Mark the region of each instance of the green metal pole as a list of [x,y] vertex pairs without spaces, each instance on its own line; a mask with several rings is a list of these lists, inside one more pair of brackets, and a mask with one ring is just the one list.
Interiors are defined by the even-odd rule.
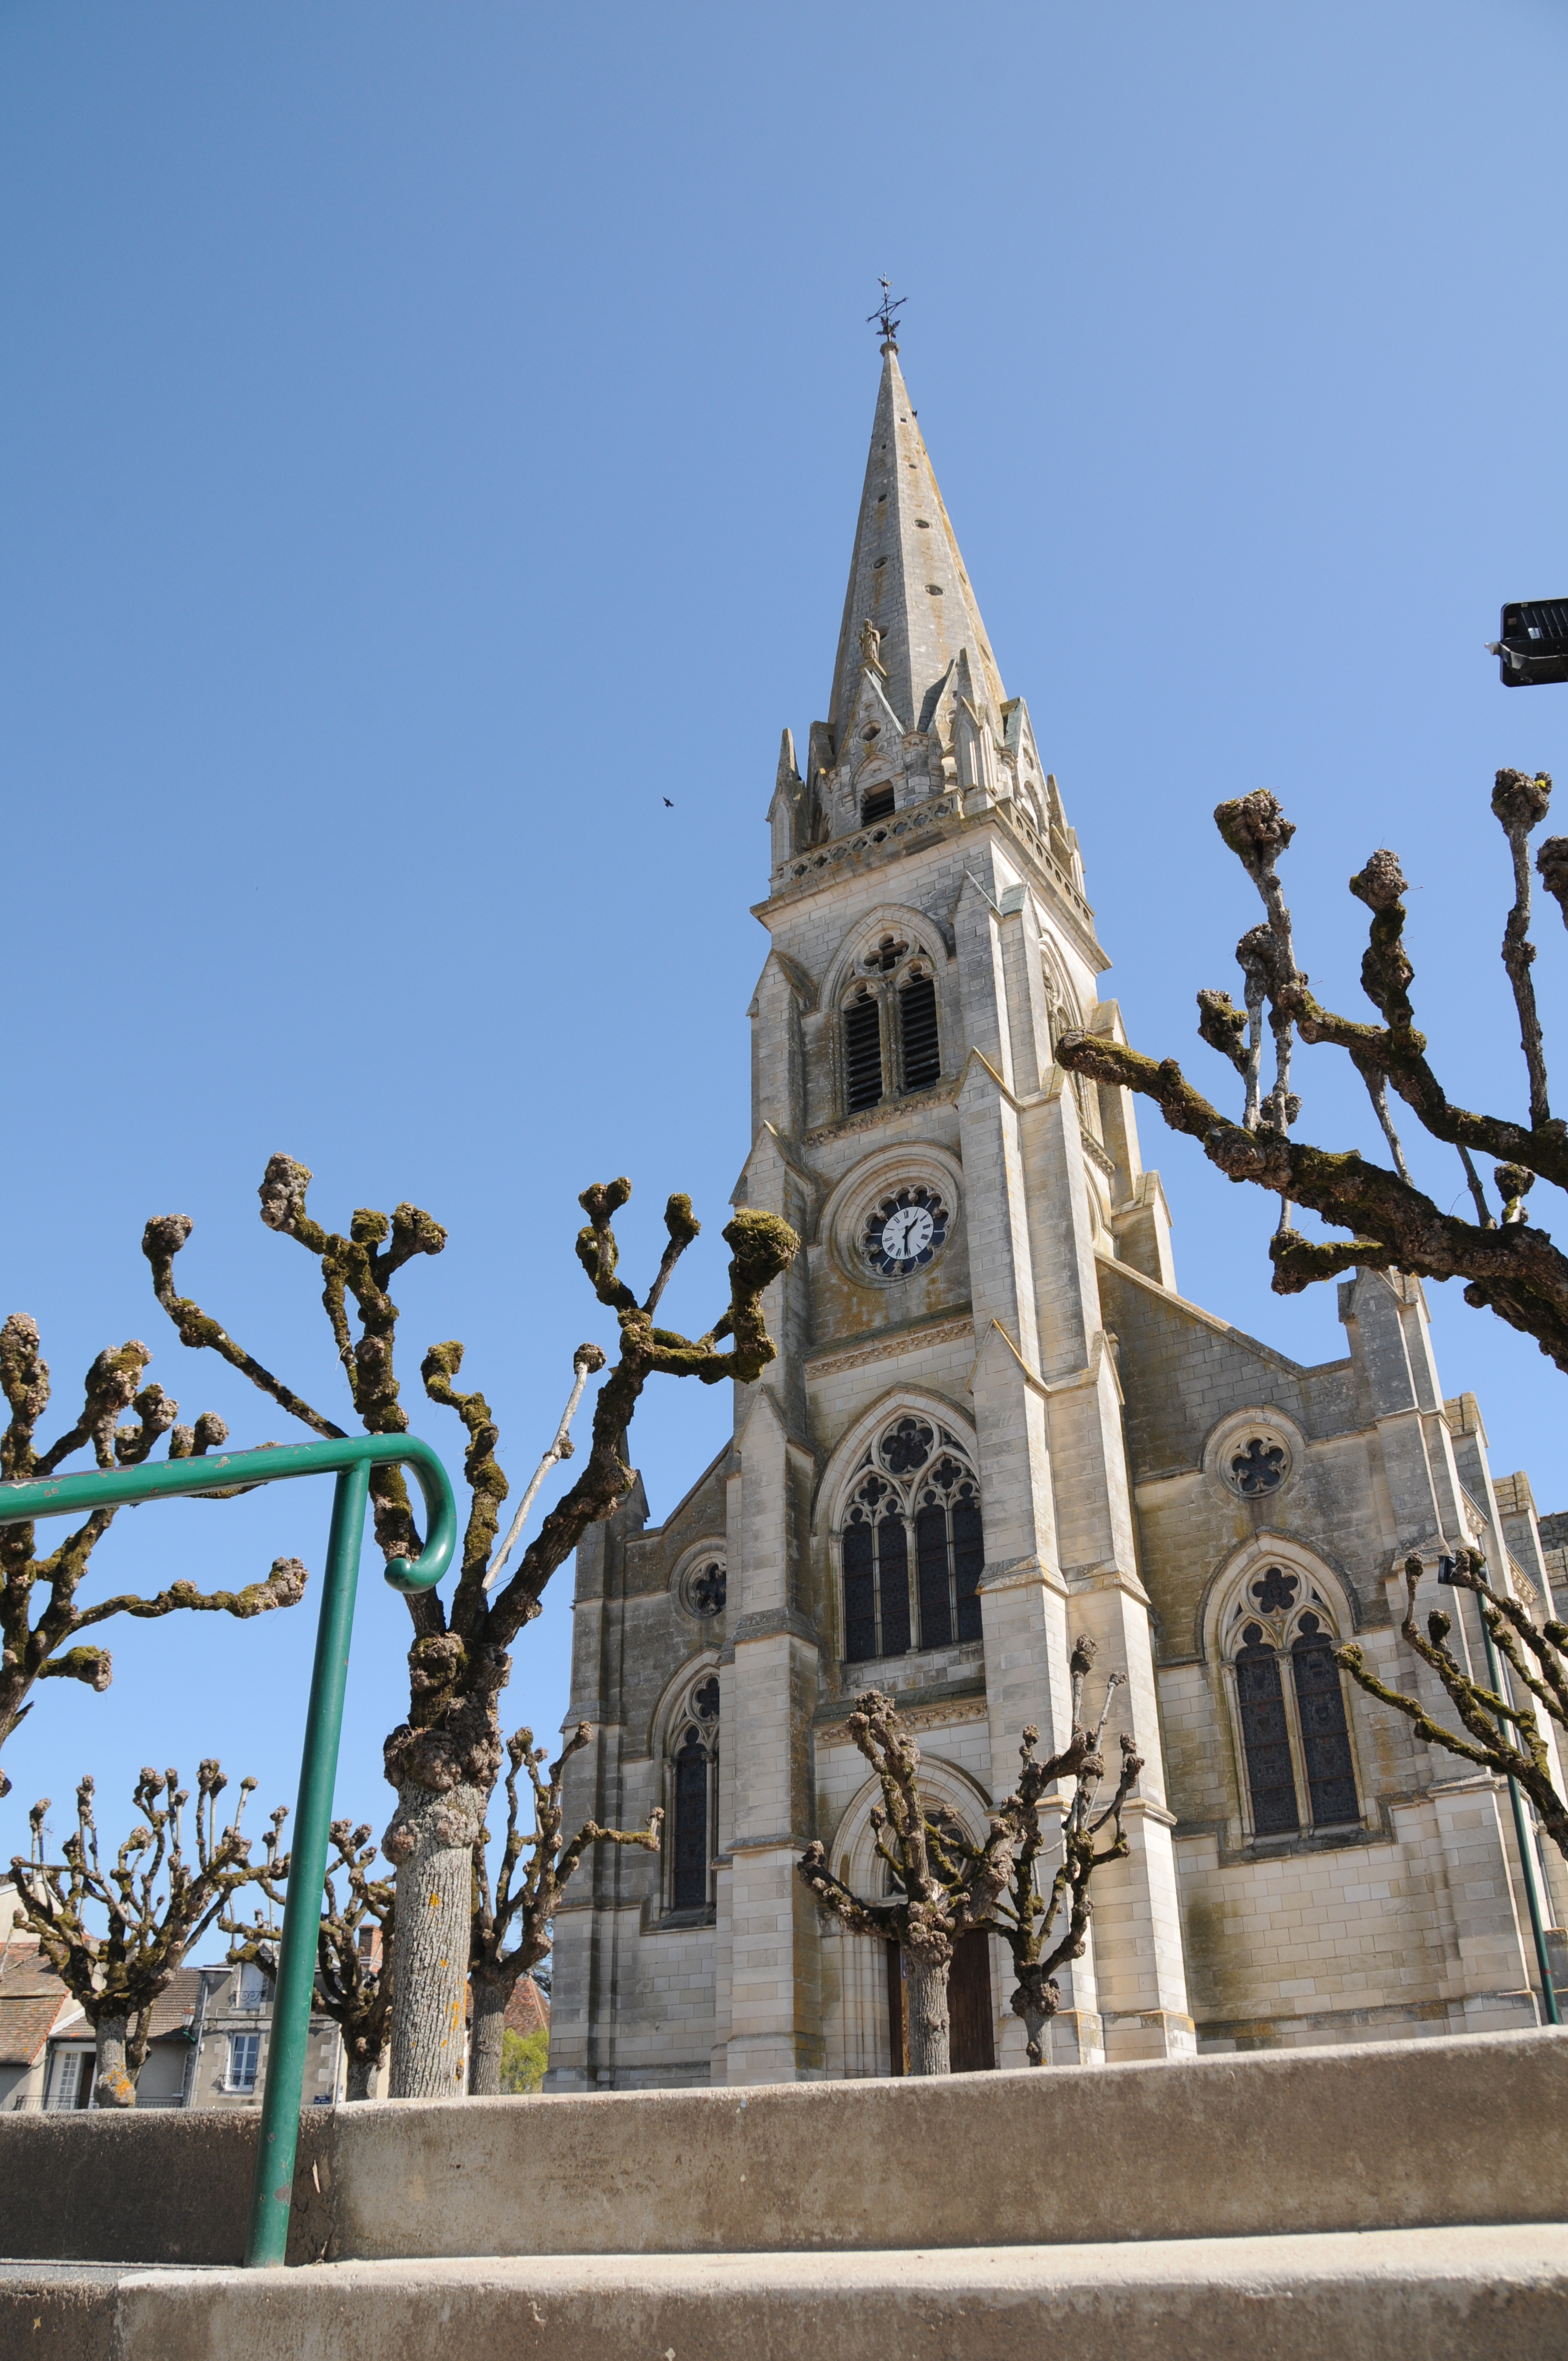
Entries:
[[337,1478],[308,1712],[246,2261],[247,2267],[280,2267],[285,2260],[320,1917],[369,1468],[399,1463],[412,1472],[423,1496],[428,1520],[427,1538],[417,1562],[395,1555],[387,1562],[384,1578],[392,1588],[410,1596],[435,1587],[452,1562],[457,1540],[456,1510],[448,1477],[433,1448],[412,1435],[360,1435],[148,1465],[0,1482],[0,1525],[100,1510],[159,1499],[226,1497],[261,1485],[332,1472]]
[[369,1472],[363,1458],[337,1475],[291,1855],[288,1900],[278,1966],[245,2267],[281,2267],[285,2262],[317,1957],[320,1903],[325,1870]]

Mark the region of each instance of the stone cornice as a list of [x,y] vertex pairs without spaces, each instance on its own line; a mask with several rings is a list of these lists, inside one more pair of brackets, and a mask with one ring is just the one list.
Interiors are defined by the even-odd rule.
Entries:
[[968,1312],[940,1314],[884,1330],[868,1332],[853,1343],[836,1344],[814,1348],[802,1356],[801,1369],[807,1381],[847,1368],[865,1366],[939,1343],[973,1336],[973,1313]]
[[769,927],[781,906],[796,904],[853,877],[861,877],[948,842],[996,830],[1007,860],[1022,867],[1054,918],[1095,972],[1102,972],[1111,963],[1094,934],[1093,910],[1009,796],[970,812],[962,809],[966,791],[951,787],[892,814],[887,821],[856,829],[846,836],[800,851],[773,868],[770,896],[751,906],[753,915]]

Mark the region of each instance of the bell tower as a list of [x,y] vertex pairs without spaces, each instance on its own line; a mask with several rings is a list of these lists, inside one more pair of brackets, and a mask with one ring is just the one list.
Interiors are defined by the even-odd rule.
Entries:
[[[1053,1749],[1069,1730],[1068,1656],[1080,1632],[1098,1642],[1098,1670],[1125,1675],[1111,1728],[1131,1728],[1146,1765],[1128,1818],[1131,1857],[1100,1873],[1091,1952],[1073,1969],[1052,2038],[1058,2061],[1174,2055],[1192,2049],[1156,1705],[1148,1602],[1138,1571],[1114,1341],[1102,1325],[1097,1254],[1172,1287],[1168,1217],[1157,1175],[1143,1171],[1128,1095],[1077,1083],[1052,1059],[1066,1026],[1117,1028],[1076,841],[1022,697],[1008,697],[888,331],[827,719],[811,726],[803,767],[785,731],[772,804],[769,893],[754,908],[772,942],[753,1005],[753,1138],[736,1201],[784,1213],[805,1244],[768,1310],[780,1356],[761,1384],[740,1391],[727,1485],[730,1603],[723,1657],[715,2078],[740,2081],[889,2070],[884,2002],[852,1943],[824,1930],[794,1868],[805,1842],[820,1836],[838,1867],[862,1850],[868,1782],[845,1725],[860,1689],[890,1689],[916,1721],[935,1786],[974,1828],[1011,1784],[1025,1722]],[[989,1969],[1001,2063],[1012,2059],[1000,1946]]]

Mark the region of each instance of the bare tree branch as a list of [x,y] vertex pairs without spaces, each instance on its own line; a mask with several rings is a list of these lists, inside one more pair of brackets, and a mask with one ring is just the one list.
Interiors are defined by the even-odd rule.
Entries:
[[[350,2102],[370,2098],[372,2079],[385,2053],[390,2022],[395,1920],[393,1886],[369,1875],[377,1853],[367,1824],[356,1828],[341,1818],[329,1828],[335,1856],[328,1860],[318,1936],[314,2005],[339,2026],[346,2060],[346,2096]],[[280,1881],[288,1874],[287,1858],[274,1864],[270,1860],[256,1877],[270,1907],[247,1923],[228,1911],[219,1918],[220,1928],[232,1938],[226,1956],[229,1964],[256,1963],[274,1987],[281,1931],[275,1916],[287,1901]],[[336,1892],[339,1878],[345,1887],[341,1905]]]
[[897,1942],[905,1957],[908,2015],[909,2070],[912,2075],[944,2074],[950,2070],[948,1981],[957,1938],[989,1924],[1012,1872],[1019,1828],[1004,1806],[993,1814],[984,1844],[973,1847],[953,1824],[930,1811],[919,1789],[919,1746],[890,1697],[873,1689],[860,1697],[847,1725],[853,1741],[877,1774],[884,1801],[871,1814],[878,1854],[888,1869],[893,1897],[885,1902],[860,1898],[829,1869],[822,1842],[813,1841],[797,1863],[797,1872],[817,1901],[851,1932]]
[[[1517,1705],[1474,1678],[1448,1644],[1453,1619],[1442,1609],[1430,1612],[1424,1635],[1415,1621],[1415,1599],[1424,1569],[1420,1556],[1406,1559],[1407,1610],[1399,1630],[1406,1642],[1437,1675],[1469,1736],[1467,1741],[1434,1719],[1418,1699],[1388,1687],[1368,1670],[1362,1647],[1352,1642],[1335,1651],[1335,1661],[1367,1692],[1409,1719],[1417,1736],[1497,1775],[1514,1779],[1530,1796],[1552,1840],[1568,1858],[1568,1808],[1552,1781],[1550,1752],[1532,1708]],[[1568,1625],[1551,1620],[1539,1631],[1519,1602],[1489,1587],[1482,1554],[1464,1550],[1452,1561],[1452,1583],[1475,1596],[1483,1623],[1500,1653],[1556,1723],[1568,1732]],[[1535,1659],[1535,1669],[1527,1664],[1525,1651]]]
[[[592,1725],[580,1722],[546,1775],[542,1775],[548,1750],[533,1750],[532,1730],[521,1729],[508,1742],[508,1822],[493,1894],[483,1841],[475,1854],[479,1894],[473,1919],[471,1967],[475,2004],[469,2078],[470,2095],[499,2095],[505,2009],[519,1979],[545,1959],[553,1945],[552,1924],[562,1895],[587,1850],[599,1844],[624,1845],[657,1852],[662,1840],[663,1810],[654,1809],[646,1830],[622,1831],[587,1820],[569,1841],[563,1844],[563,1777],[566,1763],[590,1742]],[[534,1826],[525,1834],[519,1828],[519,1772],[526,1772],[532,1790]],[[510,1950],[505,1948],[515,1928],[516,1939]]]
[[[14,1920],[33,1929],[42,1951],[93,2026],[96,2047],[94,2105],[117,2108],[132,2107],[149,2037],[153,2004],[179,1971],[187,1951],[227,1907],[234,1892],[258,1876],[240,1824],[245,1802],[258,1783],[246,1777],[233,1823],[216,1829],[216,1799],[227,1783],[216,1760],[200,1764],[193,1864],[183,1849],[182,1812],[190,1799],[175,1772],[144,1768],[133,1792],[140,1817],[106,1871],[100,1862],[92,1777],[84,1777],[77,1790],[77,1826],[57,1863],[45,1861],[46,1797],[30,1812],[31,1854],[11,1857],[17,1903]],[[274,1812],[267,1861],[273,1863],[284,1812]],[[107,1917],[107,1933],[95,1931],[89,1912]]]
[[[267,1580],[237,1592],[200,1593],[190,1582],[177,1583],[150,1599],[123,1593],[84,1609],[76,1603],[92,1555],[117,1512],[97,1510],[48,1556],[38,1557],[33,1523],[0,1525],[0,1746],[27,1712],[33,1684],[41,1678],[71,1678],[101,1692],[111,1684],[112,1656],[108,1651],[71,1644],[82,1631],[117,1614],[153,1619],[184,1609],[219,1610],[243,1619],[298,1602],[307,1576],[298,1559],[277,1559]],[[177,1424],[178,1405],[156,1383],[137,1388],[151,1354],[136,1339],[99,1354],[87,1373],[82,1414],[50,1445],[39,1447],[36,1433],[49,1400],[49,1375],[35,1320],[16,1312],[0,1328],[0,1377],[11,1415],[0,1445],[0,1477],[8,1481],[51,1476],[74,1451],[91,1445],[99,1468],[143,1464],[165,1434],[173,1460],[203,1455],[227,1441],[227,1426],[214,1412],[203,1413],[192,1427]],[[35,1617],[35,1599],[42,1593],[48,1601]],[[136,1412],[134,1422],[118,1422],[126,1408]],[[10,1784],[0,1773],[0,1797]]]
[[[574,1356],[574,1384],[554,1439],[543,1455],[505,1537],[484,1576],[483,1587],[487,1593],[494,1587],[523,1530],[532,1501],[550,1469],[574,1455],[568,1433],[589,1376],[604,1368],[606,1357],[600,1347],[589,1342],[580,1345]],[[664,1262],[672,1260],[667,1249]]]

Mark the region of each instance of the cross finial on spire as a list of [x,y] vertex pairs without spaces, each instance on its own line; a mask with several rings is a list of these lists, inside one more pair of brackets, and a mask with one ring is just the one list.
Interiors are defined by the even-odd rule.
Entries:
[[879,279],[883,291],[883,302],[878,311],[868,316],[868,324],[881,326],[884,344],[894,344],[896,349],[896,314],[903,307],[907,299],[891,300],[890,281],[884,274]]

